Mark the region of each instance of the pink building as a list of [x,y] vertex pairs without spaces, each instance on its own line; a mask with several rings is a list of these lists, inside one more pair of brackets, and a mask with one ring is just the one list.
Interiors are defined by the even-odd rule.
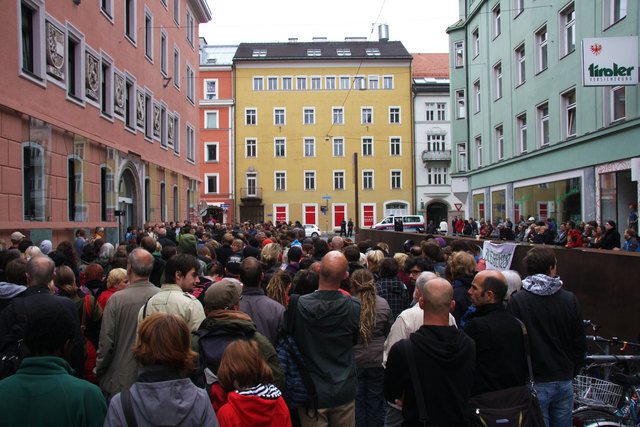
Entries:
[[168,220],[184,220],[195,208],[199,187],[197,142],[199,123],[197,106],[198,24],[212,19],[205,0],[128,0],[72,1],[14,0],[5,3],[0,19],[3,43],[0,47],[0,69],[3,79],[0,90],[0,238],[7,240],[11,231],[20,230],[36,243],[49,238],[55,243],[71,238],[77,228],[105,227],[108,241],[121,239],[123,228]]
[[200,144],[202,155],[200,163],[200,178],[202,182],[199,205],[201,214],[211,216],[218,222],[233,222],[235,208],[233,191],[234,185],[233,158],[233,142],[234,134],[233,129],[235,104],[232,84],[233,58],[238,46],[216,46],[206,45],[205,38],[200,38],[200,59],[199,78],[201,90],[199,105],[200,109]]

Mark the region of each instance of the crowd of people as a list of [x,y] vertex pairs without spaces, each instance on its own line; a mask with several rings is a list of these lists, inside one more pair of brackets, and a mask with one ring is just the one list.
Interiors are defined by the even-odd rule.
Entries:
[[[9,425],[64,425],[379,426],[420,425],[419,400],[424,400],[431,425],[470,426],[473,416],[469,400],[473,395],[525,384],[528,379],[523,332],[516,317],[525,323],[530,338],[534,380],[547,425],[564,425],[571,416],[571,380],[582,365],[586,347],[580,307],[574,295],[563,289],[553,250],[546,246],[533,247],[524,260],[525,280],[516,271],[487,271],[476,246],[463,239],[447,242],[439,236],[406,242],[402,251],[394,254],[386,243],[338,237],[327,239],[305,237],[304,229],[285,224],[217,224],[211,221],[200,223],[168,223],[130,231],[117,247],[104,241],[104,230],[98,227],[90,238],[80,229],[75,240],[35,245],[18,232],[12,234],[12,245],[0,251],[0,354],[3,360],[0,385],[0,410]],[[295,342],[313,386],[305,405],[293,405],[287,396],[290,375],[281,362],[281,345],[287,335]],[[411,349],[419,363],[413,375],[407,348]],[[423,394],[416,394],[415,381],[422,383]]]
[[587,222],[570,220],[558,223],[552,218],[547,218],[538,221],[534,216],[527,219],[521,215],[515,223],[508,217],[493,221],[483,218],[476,222],[473,217],[466,219],[455,216],[449,225],[445,219],[436,226],[431,220],[426,229],[427,234],[443,234],[456,235],[486,239],[552,245],[568,247],[584,247],[600,249],[618,250],[634,252],[640,250],[638,239],[638,219],[634,204],[631,204],[628,224],[622,240],[615,221],[609,220],[602,225],[593,220]]

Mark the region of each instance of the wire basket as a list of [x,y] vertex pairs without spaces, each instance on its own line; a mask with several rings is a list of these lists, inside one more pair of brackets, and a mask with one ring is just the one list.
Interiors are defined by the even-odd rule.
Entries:
[[617,407],[623,392],[623,387],[617,384],[592,377],[579,375],[574,378],[573,384],[576,401],[588,404],[605,405],[613,407]]

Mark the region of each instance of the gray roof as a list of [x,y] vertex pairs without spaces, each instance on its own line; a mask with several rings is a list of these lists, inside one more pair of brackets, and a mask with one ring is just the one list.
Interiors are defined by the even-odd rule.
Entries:
[[222,46],[206,45],[200,49],[200,66],[219,66],[221,65],[232,66],[234,56],[238,47],[237,45]]
[[[370,59],[396,59],[411,60],[412,57],[400,41],[382,41],[312,42],[295,42],[283,43],[240,43],[233,61],[304,60],[325,60],[329,58],[335,60]],[[348,56],[344,50],[349,50]]]

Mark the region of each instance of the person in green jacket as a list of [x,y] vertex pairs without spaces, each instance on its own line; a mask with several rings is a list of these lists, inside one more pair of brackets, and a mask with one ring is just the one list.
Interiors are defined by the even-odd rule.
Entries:
[[73,370],[68,362],[71,354],[74,326],[79,321],[61,304],[50,304],[42,307],[26,319],[25,332],[25,343],[30,350],[30,356],[24,359],[16,374],[0,381],[0,426],[102,426],[106,415],[107,402],[98,386],[72,376]]

